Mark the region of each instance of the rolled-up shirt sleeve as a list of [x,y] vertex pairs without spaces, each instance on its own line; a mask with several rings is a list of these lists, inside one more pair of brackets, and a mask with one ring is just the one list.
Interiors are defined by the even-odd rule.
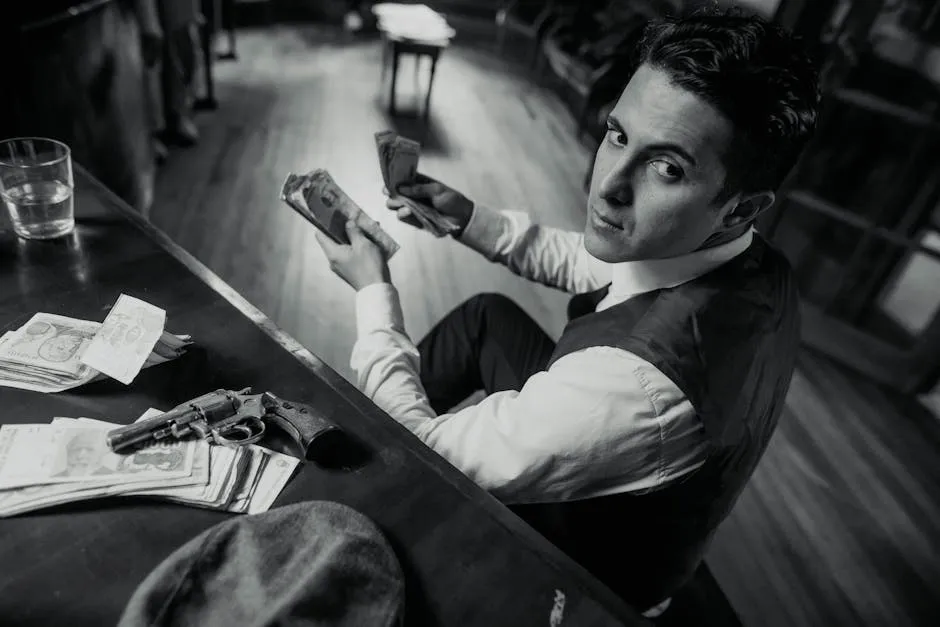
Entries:
[[458,240],[465,245],[478,252],[490,261],[504,265],[515,274],[535,282],[571,293],[587,292],[597,289],[610,281],[611,272],[609,265],[591,256],[584,247],[583,234],[533,223],[526,213],[517,211],[497,211],[481,205],[475,205],[471,218]]
[[357,321],[359,336],[350,359],[361,390],[412,433],[488,491],[507,503],[547,502],[656,489],[700,467],[708,452],[702,426],[688,400],[671,380],[652,365],[629,352],[609,347],[594,347],[562,357],[546,371],[532,375],[521,390],[496,393],[461,411],[437,416],[429,404],[419,376],[420,355],[404,330],[397,292],[390,283],[369,286],[357,293]]

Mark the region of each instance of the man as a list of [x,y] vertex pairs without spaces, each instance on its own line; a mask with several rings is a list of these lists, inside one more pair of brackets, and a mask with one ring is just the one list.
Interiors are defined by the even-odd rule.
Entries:
[[111,474],[112,470],[103,465],[102,462],[107,451],[103,434],[82,431],[71,437],[66,445],[65,456],[65,466],[63,470],[52,475],[58,477],[79,477],[93,475]]
[[[524,214],[488,210],[431,178],[399,191],[461,221],[459,241],[526,278],[578,294],[569,307],[570,322],[556,346],[529,317],[505,297],[486,295],[469,300],[439,323],[416,348],[404,332],[398,299],[380,252],[352,224],[350,247],[319,238],[335,272],[356,288],[359,337],[351,356],[362,390],[402,424],[498,498],[640,610],[661,605],[693,574],[717,526],[727,515],[766,446],[781,411],[794,366],[799,337],[798,298],[787,262],[752,228],[756,218],[773,203],[774,193],[814,129],[818,94],[813,66],[786,34],[761,19],[714,12],[649,26],[639,49],[637,68],[609,117],[608,131],[597,151],[583,235],[533,225]],[[480,386],[488,395],[476,405],[448,414],[448,409]],[[408,220],[403,203],[393,198],[387,204]]]
[[197,27],[201,19],[200,4],[197,0],[158,0],[157,5],[162,33],[162,61],[161,73],[163,124],[161,137],[166,143],[189,148],[198,142],[198,130],[193,119],[194,81],[198,65]]

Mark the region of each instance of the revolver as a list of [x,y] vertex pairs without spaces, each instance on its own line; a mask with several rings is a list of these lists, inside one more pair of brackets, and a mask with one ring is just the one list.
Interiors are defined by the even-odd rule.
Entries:
[[265,435],[267,422],[273,423],[286,433],[299,449],[302,458],[313,462],[327,452],[334,440],[343,433],[337,426],[316,413],[308,406],[283,400],[270,393],[251,394],[251,387],[239,391],[217,390],[190,400],[162,414],[111,430],[106,435],[107,444],[114,453],[122,453],[165,440],[179,440],[193,435],[211,442],[228,446],[244,446],[258,441]]

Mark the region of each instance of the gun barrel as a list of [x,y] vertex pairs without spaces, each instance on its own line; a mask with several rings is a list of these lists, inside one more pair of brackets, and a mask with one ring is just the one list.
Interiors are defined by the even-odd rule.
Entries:
[[182,406],[161,414],[124,426],[109,431],[106,436],[106,441],[109,447],[116,453],[129,449],[154,442],[165,437],[169,434],[167,428],[175,424],[184,424],[189,421],[188,417],[197,414],[192,407]]
[[136,448],[153,440],[152,430],[145,427],[139,424],[133,424],[109,431],[106,436],[106,441],[111,450],[118,454],[128,449]]
[[106,441],[111,450],[117,453],[166,438],[179,438],[190,433],[195,420],[203,416],[210,423],[218,418],[234,414],[238,406],[236,393],[225,390],[219,390],[204,395],[192,400],[162,414],[111,430],[106,434]]

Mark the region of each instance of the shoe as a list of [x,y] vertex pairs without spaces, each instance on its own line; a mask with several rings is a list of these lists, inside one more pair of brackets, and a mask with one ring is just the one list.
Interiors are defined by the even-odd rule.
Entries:
[[163,165],[167,160],[169,151],[165,144],[158,138],[154,137],[152,142],[154,158],[157,165]]
[[198,131],[194,123],[189,118],[180,118],[175,124],[167,128],[161,136],[167,143],[182,147],[191,147],[198,143],[199,135]]
[[671,597],[641,613],[643,617],[652,619],[662,616],[670,606],[672,600]]

